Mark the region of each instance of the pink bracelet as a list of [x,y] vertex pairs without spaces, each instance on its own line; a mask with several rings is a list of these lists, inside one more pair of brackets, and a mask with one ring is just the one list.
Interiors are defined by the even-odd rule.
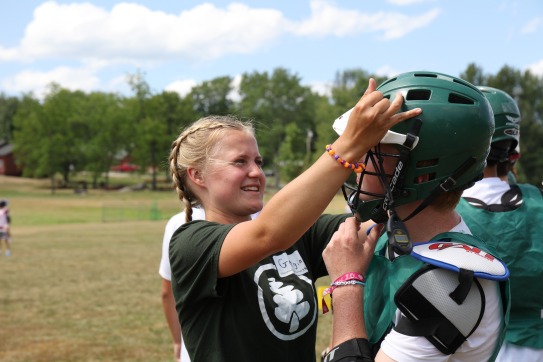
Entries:
[[346,273],[337,278],[332,284],[333,285],[334,283],[352,280],[357,280],[363,283],[365,283],[365,279],[364,275],[361,274],[356,272],[348,272],[350,273]]
[[353,272],[343,274],[332,283],[330,287],[326,288],[323,292],[322,299],[322,306],[323,314],[326,314],[329,310],[329,309],[325,301],[325,296],[329,294],[331,298],[334,290],[338,287],[348,285],[358,285],[365,286],[365,279],[363,275],[359,273]]

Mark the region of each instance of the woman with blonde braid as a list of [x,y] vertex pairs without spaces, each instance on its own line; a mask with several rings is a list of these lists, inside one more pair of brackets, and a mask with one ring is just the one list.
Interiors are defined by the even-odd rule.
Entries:
[[[422,113],[419,108],[397,114],[404,99],[399,94],[392,103],[376,90],[375,80],[371,79],[368,88],[351,113],[346,130],[311,167],[281,190],[263,207],[265,177],[261,167],[262,160],[251,124],[226,116],[211,116],[199,120],[184,130],[173,143],[169,160],[173,180],[179,197],[185,205],[187,218],[191,219],[192,207],[200,206],[205,210],[206,220],[189,221],[175,232],[170,243],[170,260],[172,272],[172,286],[184,338],[192,361],[315,361],[317,303],[313,281],[327,273],[322,257],[322,252],[333,234],[348,215],[321,215],[336,193],[353,170],[359,173],[365,166],[347,161],[357,161],[373,146],[379,142],[393,125]],[[259,216],[252,221],[250,215],[261,210]]]

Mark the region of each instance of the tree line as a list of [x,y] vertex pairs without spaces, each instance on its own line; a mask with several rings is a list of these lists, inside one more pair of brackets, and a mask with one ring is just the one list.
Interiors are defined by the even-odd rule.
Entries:
[[[109,184],[108,171],[118,160],[119,155],[128,154],[142,171],[150,170],[152,177],[152,189],[157,189],[157,177],[167,177],[168,157],[172,142],[183,128],[197,119],[210,114],[221,115],[234,114],[243,119],[252,119],[255,125],[260,149],[265,161],[264,168],[274,175],[275,186],[290,181],[312,163],[324,151],[324,146],[336,138],[331,126],[332,121],[354,105],[364,91],[371,76],[380,84],[385,78],[372,75],[361,69],[354,69],[337,72],[328,96],[321,95],[302,85],[300,77],[284,68],[277,68],[270,72],[243,73],[239,89],[234,89],[231,76],[220,77],[198,84],[184,98],[175,92],[164,91],[154,94],[141,71],[130,75],[127,80],[133,92],[128,97],[113,93],[72,91],[52,82],[44,99],[39,100],[31,93],[16,97],[0,94],[0,139],[10,142],[14,147],[14,154],[26,177],[51,177],[53,188],[55,175],[60,175],[67,185],[72,176],[82,171],[91,175],[93,187]],[[504,65],[497,74],[485,74],[482,68],[470,63],[460,77],[476,85],[486,85],[504,90],[516,99],[522,114],[519,171],[518,181],[541,186],[543,170],[543,160],[538,157],[543,137],[543,78]]]

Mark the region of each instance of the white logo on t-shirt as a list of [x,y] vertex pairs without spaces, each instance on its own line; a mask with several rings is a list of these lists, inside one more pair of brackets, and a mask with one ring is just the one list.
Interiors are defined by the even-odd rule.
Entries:
[[275,278],[270,278],[269,281],[271,291],[275,293],[273,299],[277,306],[275,309],[275,316],[281,321],[285,323],[289,323],[289,332],[296,332],[300,325],[300,319],[304,317],[308,314],[310,309],[308,301],[303,301],[303,295],[301,291],[293,288],[291,285],[285,285],[281,282],[275,281]]
[[293,340],[304,334],[316,321],[318,307],[314,295],[315,291],[312,280],[305,274],[309,271],[297,250],[290,254],[284,253],[273,256],[271,262],[259,266],[254,275],[254,281],[258,286],[257,290],[259,305],[263,320],[270,331],[278,338],[282,340]]

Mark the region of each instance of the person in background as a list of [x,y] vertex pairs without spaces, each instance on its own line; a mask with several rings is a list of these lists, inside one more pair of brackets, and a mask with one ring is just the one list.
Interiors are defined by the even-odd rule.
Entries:
[[[177,316],[171,283],[171,271],[169,259],[169,245],[172,235],[179,227],[185,223],[186,217],[186,213],[183,211],[171,217],[166,225],[163,237],[161,262],[160,260],[159,273],[162,279],[161,299],[164,313],[173,342],[173,347],[174,357],[177,362],[190,362],[186,347],[182,339],[181,328]],[[194,220],[201,220],[205,219],[205,214],[203,210],[198,208],[194,208],[192,216]]]
[[[206,212],[206,221],[192,221],[181,226],[173,235],[169,249],[173,291],[183,336],[192,361],[315,361],[317,307],[314,280],[326,274],[322,253],[333,234],[348,215],[321,215],[351,171],[360,172],[365,166],[350,160],[357,160],[384,137],[391,126],[421,113],[420,108],[398,113],[402,102],[401,94],[392,103],[376,90],[375,80],[371,79],[368,88],[351,113],[346,132],[332,144],[326,146],[323,155],[307,170],[280,190],[263,206],[265,178],[262,168],[262,160],[252,126],[231,116],[208,116],[185,128],[173,143],[170,158],[170,169],[179,198],[184,204],[189,220],[192,208],[201,205]],[[252,221],[250,215],[261,210],[259,216]]]
[[518,143],[517,146],[510,154],[507,161],[498,162],[497,169],[498,174],[501,180],[507,182],[511,184],[516,184],[518,177],[517,166],[516,168],[517,162],[520,158],[520,150]]
[[[420,71],[401,74],[384,82],[377,89],[392,99],[399,91],[406,98],[401,110],[423,108],[422,114],[392,127],[390,132],[360,160],[367,164],[351,193],[345,192],[346,198],[357,218],[364,223],[369,219],[385,226],[386,234],[380,239],[365,278],[364,299],[365,327],[377,361],[450,361],[477,362],[493,360],[499,351],[507,321],[508,299],[508,270],[495,251],[473,235],[455,208],[464,190],[480,178],[485,166],[494,127],[492,111],[488,102],[480,90],[464,80],[437,72]],[[344,116],[335,121],[334,128],[341,135],[346,133]]]
[[9,213],[8,202],[3,198],[0,202],[0,254],[2,249],[2,244],[6,245],[5,246],[5,254],[7,257],[11,256],[11,233],[10,229],[11,219]]
[[509,324],[506,331],[505,341],[497,358],[499,362],[543,361],[543,294],[539,288],[543,275],[543,239],[538,227],[543,221],[543,198],[541,189],[529,184],[508,183],[508,174],[516,159],[515,154],[519,141],[520,111],[514,99],[504,91],[489,87],[479,87],[490,102],[494,113],[496,131],[493,136],[491,149],[484,172],[484,178],[463,193],[461,201],[457,208],[472,231],[495,248],[506,263],[511,272],[511,307]]
[[[174,356],[177,362],[190,362],[190,358],[182,337],[181,330],[177,316],[171,284],[171,271],[169,259],[169,243],[174,232],[182,225],[186,222],[186,213],[183,211],[171,217],[167,223],[165,229],[162,246],[162,254],[159,269],[159,274],[162,278],[162,283],[161,298],[164,313],[173,342]],[[192,216],[193,220],[205,220],[205,212],[200,208],[194,208]],[[254,214],[251,218],[255,218],[258,214]]]

